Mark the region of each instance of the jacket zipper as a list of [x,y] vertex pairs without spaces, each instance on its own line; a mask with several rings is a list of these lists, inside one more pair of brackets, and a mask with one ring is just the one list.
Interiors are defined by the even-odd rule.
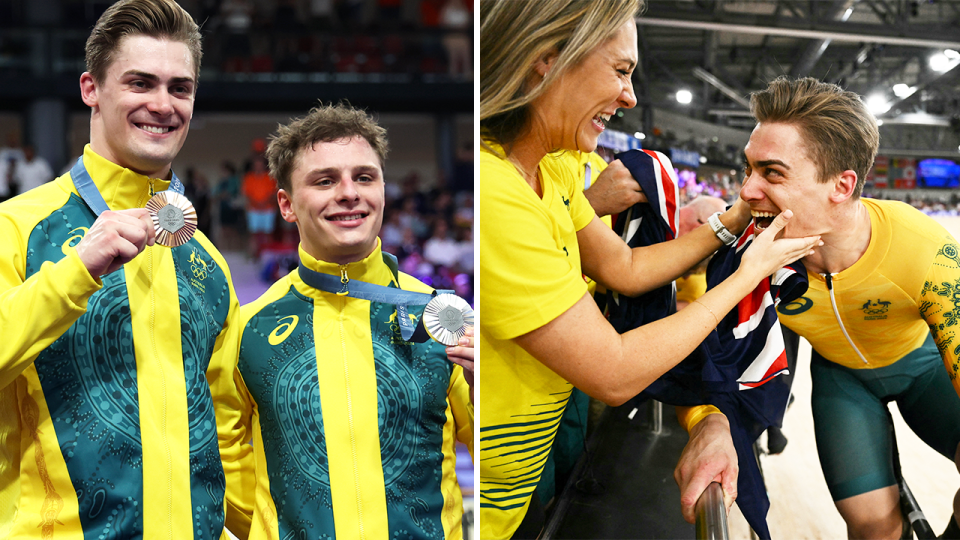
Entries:
[[[168,424],[167,411],[167,403],[166,380],[162,361],[158,364],[161,374],[160,378],[162,401],[161,432],[166,433]],[[151,319],[151,327],[155,327],[157,314],[156,295],[155,290],[151,287],[150,293]],[[152,284],[154,276],[154,258],[145,251],[142,255],[148,256],[148,281]],[[172,470],[172,458],[169,444],[165,436],[163,442],[168,470]],[[159,358],[156,336],[154,332],[150,332],[151,342],[154,358]],[[155,194],[155,179],[149,178],[148,198]],[[168,515],[173,515],[173,497],[168,502]],[[167,478],[168,486],[168,492],[172,493],[173,487],[173,477]],[[168,538],[172,538],[172,527],[168,532]],[[141,200],[139,206],[143,207],[147,202]]]
[[832,274],[828,273],[821,274],[825,279],[831,302],[831,305],[836,319],[845,338],[864,364],[869,365],[869,363],[862,353],[859,350],[848,333],[842,321],[836,302],[832,280]]
[[346,403],[353,469],[356,489],[358,520],[358,527],[361,539],[365,539],[361,491],[355,426],[353,416],[351,388],[349,376],[349,366],[345,336],[344,316],[347,300],[343,297],[348,293],[347,286],[349,279],[347,273],[347,265],[340,265],[342,289],[337,294],[342,298],[340,307],[339,320],[342,360],[344,367],[346,398]]
[[341,273],[341,289],[335,293],[339,296],[344,296],[349,294],[348,283],[349,285],[349,278],[347,272],[347,265],[338,265]]

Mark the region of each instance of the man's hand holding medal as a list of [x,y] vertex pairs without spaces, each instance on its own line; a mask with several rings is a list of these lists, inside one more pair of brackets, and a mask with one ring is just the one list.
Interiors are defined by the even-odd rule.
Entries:
[[187,198],[171,189],[154,195],[143,208],[114,211],[107,210],[102,212],[76,248],[81,260],[92,276],[96,278],[112,273],[141,253],[146,247],[157,244],[172,248],[185,244],[197,230],[197,212]]

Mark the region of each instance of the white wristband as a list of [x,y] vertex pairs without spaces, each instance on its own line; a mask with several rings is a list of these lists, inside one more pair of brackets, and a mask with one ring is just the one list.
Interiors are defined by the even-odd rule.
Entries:
[[719,219],[722,212],[717,212],[708,218],[708,223],[719,240],[730,247],[736,241],[737,237],[728,230]]

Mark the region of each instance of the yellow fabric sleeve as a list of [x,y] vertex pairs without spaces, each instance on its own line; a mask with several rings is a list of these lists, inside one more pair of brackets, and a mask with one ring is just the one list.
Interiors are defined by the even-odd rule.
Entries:
[[252,400],[240,375],[239,371],[235,371],[234,378],[237,394],[232,401],[238,408],[231,411],[217,409],[218,433],[221,456],[226,480],[225,507],[225,527],[240,539],[248,537],[254,513],[257,481],[256,476],[256,458],[253,447],[249,442],[252,437]]
[[240,538],[247,538],[253,514],[256,481],[253,448],[249,443],[251,436],[252,401],[237,368],[240,341],[243,325],[239,307],[226,264],[222,262],[222,267],[227,275],[230,286],[231,304],[225,326],[217,340],[207,372],[207,377],[215,407],[219,447],[226,483],[225,506],[225,527]]
[[91,277],[73,247],[64,247],[65,257],[56,263],[44,262],[38,272],[24,280],[26,245],[20,245],[21,235],[1,225],[0,233],[5,239],[0,245],[0,304],[0,328],[3,328],[4,344],[0,349],[0,388],[7,386],[31,364],[38,354],[48,347],[85,313],[88,298],[101,288],[103,284]]
[[706,279],[705,272],[699,272],[682,277],[676,280],[677,294],[676,298],[677,302],[683,302],[692,303],[706,292]]
[[464,378],[462,366],[456,365],[451,375],[451,383],[447,393],[456,426],[456,436],[458,441],[466,445],[472,458],[474,455],[473,427],[474,423],[474,406],[470,399],[469,392],[469,386]]
[[484,313],[483,329],[499,340],[509,340],[541,327],[558,317],[583,297],[587,290],[581,271],[579,247],[576,232],[586,226],[595,215],[570,169],[550,169],[541,164],[544,194],[542,199],[526,184],[510,163],[499,160],[486,153],[480,153],[481,178],[489,185],[477,191],[478,220],[485,224],[477,240],[478,250],[485,254],[478,271],[478,282],[484,283],[480,289],[479,304]]
[[921,290],[920,297],[917,303],[920,307],[920,313],[929,328],[936,343],[945,367],[957,394],[960,395],[960,347],[956,346],[958,335],[956,323],[956,315],[960,309],[960,295],[956,284],[960,282],[960,249],[951,236],[947,237],[937,257],[925,276],[925,283]]
[[690,407],[676,406],[676,412],[679,424],[688,432],[707,416],[711,414],[724,414],[713,405],[700,405]]

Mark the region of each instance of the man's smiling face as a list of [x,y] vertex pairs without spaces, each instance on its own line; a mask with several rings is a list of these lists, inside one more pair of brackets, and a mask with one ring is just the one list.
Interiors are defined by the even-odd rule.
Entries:
[[102,84],[96,82],[89,73],[83,73],[80,81],[83,100],[93,110],[91,122],[91,145],[94,151],[113,162],[148,176],[157,177],[165,175],[186,138],[193,111],[196,85],[193,59],[185,43],[135,34],[122,39],[107,70]]
[[761,123],[756,126],[744,151],[745,180],[739,196],[750,205],[755,225],[761,230],[769,226],[775,216],[788,208],[795,214],[784,230],[784,237],[800,237],[824,233],[829,222],[826,218],[830,208],[829,194],[833,188],[834,182],[818,182],[818,169],[808,154],[807,147],[799,130],[795,125],[780,123]]
[[297,223],[303,248],[309,254],[319,260],[341,264],[358,261],[370,255],[377,245],[377,236],[381,227],[385,202],[383,173],[379,158],[366,139],[356,136],[328,142],[318,142],[302,151],[290,176],[290,190],[280,189],[278,197],[281,214],[286,221]]

